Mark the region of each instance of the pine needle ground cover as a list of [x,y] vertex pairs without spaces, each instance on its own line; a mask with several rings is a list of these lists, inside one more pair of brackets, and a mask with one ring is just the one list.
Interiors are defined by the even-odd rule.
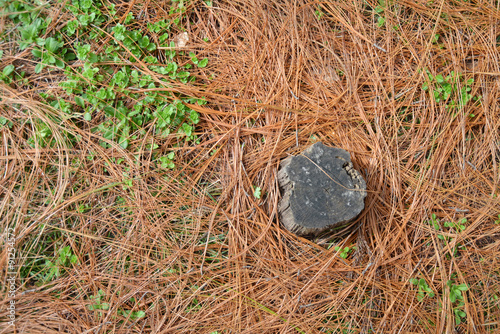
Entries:
[[[1,297],[0,305],[1,333],[495,333],[500,330],[500,168],[500,24],[500,5],[493,1],[249,1],[110,1],[102,0],[24,1],[0,0],[0,153]],[[287,232],[279,226],[277,169],[281,160],[318,141],[347,150],[368,184],[365,209],[354,226],[310,241]]]

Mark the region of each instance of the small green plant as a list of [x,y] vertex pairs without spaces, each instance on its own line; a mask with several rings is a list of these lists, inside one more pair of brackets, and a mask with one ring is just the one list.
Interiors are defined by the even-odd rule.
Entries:
[[122,188],[124,190],[125,190],[133,188],[133,180],[132,180],[127,172],[123,172],[123,176],[122,183],[123,181]]
[[48,260],[45,261],[45,267],[47,272],[43,278],[43,281],[48,282],[55,278],[59,278],[64,272],[65,268],[77,263],[78,261],[78,257],[72,253],[70,246],[66,246],[58,251],[58,257],[54,261]]
[[434,36],[432,38],[432,43],[435,44],[439,41],[440,35],[441,34],[434,34]]
[[199,60],[193,52],[190,52],[189,54],[191,58],[191,61],[200,68],[206,67],[208,63],[208,58],[205,58],[201,60]]
[[447,286],[449,287],[450,291],[450,300],[453,304],[454,303],[458,300],[459,301],[463,300],[462,292],[468,290],[468,288],[467,284],[463,283],[459,285],[455,285],[453,280],[449,280],[448,282],[447,280]]
[[175,165],[173,161],[175,156],[175,152],[171,152],[166,155],[159,157],[158,159],[162,168],[167,169],[171,169],[175,168]]
[[426,296],[431,298],[435,296],[435,294],[432,289],[431,289],[424,278],[417,279],[419,278],[410,278],[410,283],[414,285],[417,285],[418,289],[417,300],[421,302]]
[[83,213],[87,212],[91,210],[91,208],[90,204],[84,203],[86,204],[81,204],[78,206],[76,211],[79,213]]
[[316,10],[314,12],[318,20],[321,20],[322,16],[323,18],[324,13],[321,6],[318,5]]
[[335,246],[334,249],[335,251],[339,252],[339,256],[343,259],[346,259],[352,251],[356,249],[356,246],[348,247],[341,248],[340,246]]
[[43,121],[39,119],[34,119],[33,123],[34,133],[33,135],[29,137],[27,142],[31,147],[35,147],[37,145],[43,148],[48,147],[52,147],[56,144],[55,140],[52,135],[52,131],[50,127]]
[[256,199],[260,199],[261,197],[261,188],[257,186],[254,186],[254,190],[253,195]]
[[119,309],[117,312],[118,314],[131,320],[136,320],[145,317],[146,313],[143,311],[139,311],[123,310]]
[[379,0],[378,2],[379,4],[375,7],[374,11],[375,10],[377,22],[377,27],[380,28],[384,26],[386,21],[386,19],[383,15],[386,8],[386,4],[385,0]]
[[[89,297],[91,304],[87,305],[88,310],[92,311],[101,310],[106,311],[110,309],[110,305],[108,302],[104,302],[105,297],[105,293],[101,288],[96,294]],[[145,311],[135,311],[123,309],[117,309],[117,316],[122,316],[131,320],[136,320],[145,317],[146,314]],[[136,300],[132,297],[131,300],[133,302]]]
[[108,310],[110,306],[109,307],[109,303],[105,302],[102,301],[102,299],[105,295],[104,291],[100,289],[97,294],[89,297],[89,300],[93,301],[92,302],[92,304],[88,305],[87,304],[87,308],[91,311],[96,310]]
[[172,4],[169,11],[169,15],[173,17],[172,23],[178,26],[181,25],[182,20],[185,16],[186,10],[186,2],[188,2],[189,1],[181,0],[172,0]]
[[0,80],[7,84],[11,83],[12,82],[12,78],[11,74],[13,73],[15,69],[14,65],[11,64],[4,67],[4,68],[0,74]]
[[496,224],[500,224],[500,214],[498,214],[498,218],[497,221],[496,219],[494,223]]
[[462,218],[459,222],[450,222],[446,221],[443,223],[444,227],[448,227],[451,230],[457,233],[459,233],[465,230],[466,228],[465,224],[467,223],[467,219],[466,218]]
[[450,301],[453,305],[453,310],[455,317],[455,322],[457,326],[463,322],[466,318],[466,314],[463,310],[464,304],[463,292],[468,290],[467,284],[463,283],[459,285],[455,284],[454,280],[448,280],[446,284],[449,289],[449,295]]
[[[452,222],[446,221],[442,222],[437,218],[435,214],[432,214],[430,220],[426,222],[433,227],[438,233],[437,238],[442,241],[445,246],[449,243],[455,238],[453,235],[457,235],[464,231],[466,228],[467,219],[465,217],[461,219],[457,222]],[[459,251],[465,250],[465,246],[461,245],[460,243],[456,243],[455,247],[453,247],[451,254],[447,254],[448,259],[452,256],[457,256]]]
[[9,120],[6,118],[2,116],[0,116],[0,130],[4,127],[9,127],[7,128],[12,129],[13,125],[13,123]]
[[[465,80],[462,74],[453,72],[453,70],[447,77],[440,74],[435,76],[431,74],[429,70],[425,69],[428,81],[424,82],[422,85],[422,90],[430,92],[431,96],[435,101],[437,103],[446,103],[446,109],[452,111],[454,116],[456,115],[458,109],[463,109],[471,100],[476,101],[482,97],[470,95],[474,81],[473,77]],[[470,117],[474,117],[474,114],[469,114]]]
[[149,31],[153,33],[157,33],[157,34],[170,30],[170,27],[171,23],[166,20],[162,20],[154,23],[148,22],[147,25]]
[[21,39],[19,42],[19,46],[22,51],[34,43],[43,43],[43,39],[38,36],[42,35],[44,30],[50,22],[50,20],[45,21],[41,18],[37,18],[28,24],[28,21],[22,22],[24,23],[19,29],[21,35]]
[[4,7],[4,12],[9,13],[8,17],[16,24],[22,24],[26,25],[32,23],[33,19],[37,17],[39,10],[38,8],[32,5],[28,2],[14,1],[4,1],[0,2]]
[[39,48],[34,48],[31,53],[36,57],[42,60],[35,67],[35,73],[40,73],[45,66],[49,66],[54,65],[61,69],[65,68],[65,62],[60,58],[65,56],[68,50],[66,48],[62,48],[64,43],[59,41],[52,37],[50,37],[44,40],[42,39],[38,41]]

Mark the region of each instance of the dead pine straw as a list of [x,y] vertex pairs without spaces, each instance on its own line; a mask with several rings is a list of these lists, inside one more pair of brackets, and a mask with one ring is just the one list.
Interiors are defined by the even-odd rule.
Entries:
[[[55,123],[48,115],[55,112],[38,100],[37,91],[57,90],[57,75],[43,79],[34,73],[32,63],[25,62],[31,86],[13,87],[1,84],[1,114],[15,121],[13,129],[0,129],[0,219],[2,232],[15,227],[16,268],[15,333],[494,333],[500,331],[500,271],[499,176],[500,158],[499,63],[500,10],[494,2],[414,1],[343,1],[215,0],[211,8],[194,0],[188,9],[192,24],[186,28],[191,41],[184,47],[210,59],[208,66],[195,72],[202,85],[180,85],[174,89],[192,96],[206,96],[208,105],[196,107],[202,118],[196,129],[200,144],[178,145],[175,170],[159,168],[143,142],[132,143],[143,153],[139,157],[115,144],[107,150],[98,145],[98,135],[70,121]],[[350,151],[354,164],[367,181],[366,208],[354,226],[340,236],[307,241],[281,229],[276,209],[280,196],[276,178],[279,161],[304,149],[316,140]],[[154,22],[168,16],[168,2],[116,3],[119,10],[133,13],[144,29],[148,20]],[[44,119],[56,138],[52,147],[29,146],[28,139],[35,131],[28,119]],[[456,96],[438,102],[433,94],[440,84],[428,76],[426,70],[433,76],[455,74]],[[43,280],[66,245],[78,261],[64,264],[58,276]],[[0,311],[0,333],[14,332],[7,326],[8,284],[4,284]],[[478,98],[456,108],[451,103],[472,78],[470,94]],[[16,54],[11,44],[2,62],[29,59],[29,52]],[[333,249],[335,245],[356,247],[345,260]],[[2,247],[2,282],[6,282],[8,247]],[[451,299],[452,287],[467,285],[458,300]],[[432,294],[411,283],[411,279],[424,280]],[[178,139],[171,137],[158,148],[166,152]],[[69,147],[67,137],[80,136],[79,145]],[[464,229],[443,222],[460,222],[465,217]],[[254,197],[255,187],[261,188],[261,198]],[[435,213],[438,227],[429,222]],[[124,158],[118,165],[112,158]]]

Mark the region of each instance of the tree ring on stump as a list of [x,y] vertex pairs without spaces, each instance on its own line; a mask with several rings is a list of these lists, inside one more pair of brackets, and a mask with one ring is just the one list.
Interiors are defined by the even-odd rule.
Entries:
[[354,169],[348,152],[339,148],[328,147],[319,142],[306,149],[303,153],[296,156],[290,156],[282,161],[278,173],[278,180],[282,196],[278,207],[281,222],[286,229],[300,236],[314,236],[333,228],[343,225],[354,220],[364,208],[364,200],[366,196],[366,182],[358,171]]

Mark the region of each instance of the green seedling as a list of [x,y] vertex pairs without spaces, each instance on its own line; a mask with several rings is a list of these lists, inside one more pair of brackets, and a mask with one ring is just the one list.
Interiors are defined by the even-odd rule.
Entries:
[[184,0],[172,0],[172,4],[169,11],[169,16],[175,17],[174,18],[171,22],[177,26],[180,26],[181,21],[182,21],[185,16],[186,10],[187,10],[186,5]]
[[9,120],[6,118],[2,116],[0,116],[0,130],[4,127],[9,127],[7,128],[12,129],[13,125],[13,123]]
[[377,22],[377,26],[380,28],[384,26],[386,21],[387,20],[383,17],[378,17]]
[[[446,245],[452,241],[455,237],[452,235],[458,235],[466,229],[467,218],[463,218],[457,222],[450,222],[446,221],[442,223],[437,218],[435,214],[432,214],[430,220],[426,222],[433,227],[437,233],[437,238],[443,241],[443,244]],[[453,256],[457,256],[459,250],[465,250],[465,246],[461,245],[460,243],[456,243],[455,247],[452,250],[452,254],[447,254],[448,257]]]
[[426,279],[420,278],[421,279],[415,278],[410,278],[410,283],[414,285],[417,285],[418,289],[417,299],[420,303],[426,296],[431,298],[435,296],[435,294],[431,288],[429,286],[425,280]]
[[457,326],[465,320],[467,314],[463,311],[464,303],[463,292],[468,291],[468,286],[464,283],[458,285],[457,286],[453,280],[449,280],[446,284],[449,289],[449,293],[450,303],[454,304],[453,311],[455,315],[455,322]]
[[[440,75],[433,76],[427,68],[426,71],[428,81],[427,81],[422,84],[422,90],[429,92],[436,103],[446,103],[446,109],[452,111],[455,117],[457,110],[461,110],[472,100],[477,101],[482,97],[470,95],[474,81],[473,77],[465,80],[462,74],[453,72],[453,71],[447,76]],[[473,113],[468,116],[474,117]]]
[[4,67],[4,68],[0,74],[0,80],[7,84],[10,84],[12,81],[12,75],[15,69],[14,65],[11,64]]
[[45,260],[45,267],[47,271],[46,275],[43,277],[43,281],[48,282],[55,278],[59,278],[64,272],[65,268],[77,263],[78,261],[78,257],[72,253],[70,245],[63,248],[58,251],[58,256],[55,261]]
[[455,323],[457,326],[461,324],[466,318],[467,313],[463,311],[463,308],[465,304],[463,302],[459,302],[453,309],[453,310],[455,317]]
[[84,213],[90,211],[91,207],[90,204],[80,204],[77,209],[77,212],[80,213]]
[[191,58],[191,61],[200,68],[203,68],[207,66],[208,62],[208,58],[205,58],[201,60],[199,60],[193,52],[190,52],[189,54]]
[[350,247],[346,247],[342,248],[339,246],[335,246],[334,249],[335,251],[340,252],[339,255],[342,259],[346,259],[352,251],[356,249],[356,246]]
[[29,24],[25,23],[19,30],[21,34],[21,39],[19,45],[20,49],[23,50],[34,43],[37,42],[42,43],[43,39],[39,37],[42,35],[42,31],[47,27],[48,23],[40,18],[34,20]]
[[123,178],[122,180],[123,184],[122,185],[122,189],[125,190],[133,188],[133,180],[129,177],[128,173],[124,172],[123,174]]
[[[106,311],[110,309],[110,304],[104,301],[105,293],[101,288],[97,294],[89,297],[89,299],[92,303],[86,307],[91,311],[102,310]],[[133,321],[145,317],[146,313],[143,311],[135,311],[120,309],[117,310],[117,315],[125,317]],[[131,300],[133,302],[136,300],[132,297]]]
[[463,299],[462,292],[468,290],[468,286],[464,283],[459,285],[455,285],[453,280],[449,280],[448,282],[447,280],[447,286],[449,287],[450,291],[450,301],[454,304],[457,300],[462,301]]
[[444,222],[444,227],[448,227],[449,228],[457,233],[459,233],[465,230],[466,228],[465,224],[467,223],[467,219],[466,218],[462,218],[459,222],[455,223],[456,222]]
[[167,155],[159,157],[158,159],[162,168],[167,169],[171,169],[175,168],[175,165],[173,161],[175,157],[175,153],[173,152],[171,152],[167,154]]
[[259,199],[261,198],[261,188],[257,186],[253,186],[254,190],[253,194],[254,198]]
[[315,14],[319,21],[323,17],[324,13],[321,7],[321,6],[318,5],[317,9],[315,10]]
[[57,41],[54,37],[50,37],[44,40],[40,40],[37,44],[42,48],[36,48],[32,50],[32,54],[36,57],[41,59],[41,62],[36,65],[35,69],[35,73],[40,73],[42,69],[46,66],[56,65],[59,68],[64,69],[65,65],[64,61],[59,56],[64,56],[67,52],[67,48],[62,48],[65,43]]
[[434,36],[432,38],[432,43],[435,44],[439,41],[440,35],[438,34],[434,34]]
[[55,140],[52,135],[52,131],[48,125],[41,120],[37,120],[35,119],[33,124],[35,131],[34,135],[28,138],[28,144],[32,147],[36,147],[37,145],[43,148],[48,147],[52,147],[56,144]]
[[165,33],[165,32],[170,30],[170,22],[169,22],[166,20],[162,20],[154,23],[148,22],[147,25],[149,31],[153,33],[160,34]]
[[379,3],[375,8],[377,23],[377,27],[380,28],[384,26],[386,21],[386,19],[383,15],[386,8],[386,4],[385,0],[379,0]]
[[110,306],[109,303],[103,302],[102,299],[105,295],[104,291],[100,289],[96,295],[94,296],[90,296],[89,298],[92,302],[92,304],[88,305],[87,304],[87,308],[91,311],[96,310],[108,310]]
[[29,4],[29,2],[13,1],[4,1],[3,4],[5,13],[9,13],[8,18],[12,20],[16,24],[20,23],[25,26],[30,24],[38,15],[40,11],[40,7]]
[[143,311],[139,311],[123,310],[119,309],[117,312],[118,314],[131,320],[136,320],[145,317],[146,313]]

